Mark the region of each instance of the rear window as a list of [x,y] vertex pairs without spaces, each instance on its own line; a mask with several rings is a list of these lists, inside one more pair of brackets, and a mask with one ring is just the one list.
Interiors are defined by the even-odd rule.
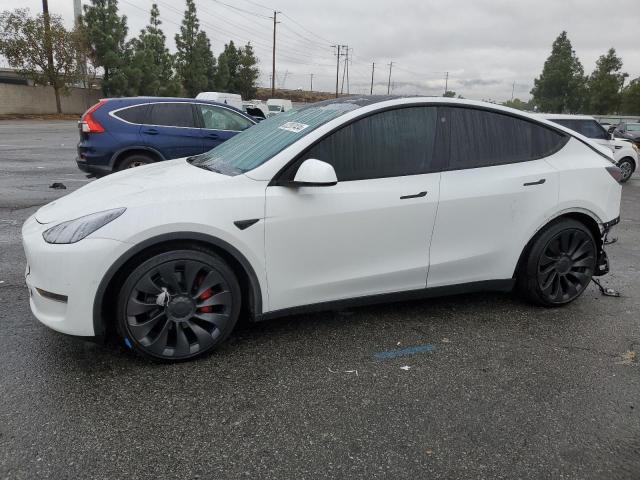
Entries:
[[563,147],[568,140],[568,136],[528,120],[501,113],[472,108],[452,107],[443,107],[442,120],[449,126],[450,152],[449,169],[453,170],[501,165],[535,160],[551,155]]
[[609,139],[609,136],[606,131],[596,120],[578,119],[551,119],[551,121],[577,132],[591,139]]
[[145,116],[147,109],[147,105],[146,104],[142,105],[134,106],[119,110],[113,113],[113,115],[127,122],[137,124],[141,124],[145,122]]
[[152,125],[163,126],[188,127],[194,128],[196,127],[192,105],[189,103],[158,103],[150,105],[151,110],[148,123]]

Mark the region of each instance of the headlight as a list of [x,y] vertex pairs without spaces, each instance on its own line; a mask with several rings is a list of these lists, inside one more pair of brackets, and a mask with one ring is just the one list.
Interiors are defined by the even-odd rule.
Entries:
[[43,232],[43,238],[47,243],[56,244],[69,244],[77,242],[83,239],[100,228],[114,220],[124,213],[127,208],[118,208],[88,215],[59,224]]

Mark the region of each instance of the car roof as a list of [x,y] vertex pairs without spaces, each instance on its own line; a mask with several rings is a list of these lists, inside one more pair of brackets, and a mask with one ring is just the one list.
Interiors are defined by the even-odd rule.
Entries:
[[156,102],[161,103],[196,103],[212,105],[224,107],[235,111],[245,116],[246,118],[247,115],[239,109],[229,104],[211,100],[180,97],[164,97],[142,96],[136,97],[118,97],[101,99],[108,102],[114,108],[120,108]]
[[571,114],[541,113],[534,114],[544,119],[553,120],[595,120],[594,116],[586,115]]

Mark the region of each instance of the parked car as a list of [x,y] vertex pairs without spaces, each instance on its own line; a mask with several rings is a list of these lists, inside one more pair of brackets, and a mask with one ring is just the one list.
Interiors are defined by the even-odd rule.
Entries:
[[544,118],[558,124],[562,125],[575,131],[594,141],[611,149],[614,155],[615,162],[622,171],[622,182],[626,182],[637,168],[638,164],[638,147],[634,144],[630,142],[613,138],[609,132],[591,116],[583,115],[551,114],[539,114]]
[[231,106],[237,109],[242,110],[242,105],[243,101],[241,95],[223,92],[200,92],[196,97],[197,100],[207,100],[212,101]]
[[640,146],[640,123],[620,123],[615,127],[614,131],[614,135],[619,138],[626,139],[633,142],[636,146]]
[[252,118],[234,108],[211,101],[177,98],[134,97],[129,98],[103,99],[84,113],[79,124],[80,141],[77,148],[78,153],[77,164],[82,171],[98,176],[125,169],[165,160],[200,154],[213,148],[256,123]]
[[459,99],[424,97],[349,97],[306,106],[257,125],[203,155],[121,172],[91,183],[43,207],[25,222],[22,231],[31,310],[42,323],[56,330],[78,336],[104,336],[116,332],[128,348],[160,360],[184,360],[208,353],[227,338],[242,312],[255,321],[298,312],[483,290],[510,291],[514,286],[535,304],[553,308],[578,299],[593,277],[609,271],[604,245],[607,232],[620,218],[621,170],[611,163],[611,152],[569,129],[505,107]]
[[268,116],[271,116],[288,111],[292,109],[292,104],[291,100],[281,99],[267,99],[267,105],[269,112]]
[[264,102],[255,101],[253,102],[243,102],[242,107],[243,112],[249,115],[255,120],[259,122],[266,119],[268,115],[268,108]]

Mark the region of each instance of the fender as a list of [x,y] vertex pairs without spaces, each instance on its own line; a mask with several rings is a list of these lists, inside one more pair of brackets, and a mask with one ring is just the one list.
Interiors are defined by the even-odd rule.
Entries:
[[237,261],[242,267],[248,276],[252,297],[254,317],[259,318],[262,314],[262,292],[258,278],[253,267],[243,254],[228,242],[206,234],[195,232],[172,232],[150,238],[130,248],[114,262],[104,275],[97,289],[93,306],[93,317],[94,333],[96,337],[104,338],[106,333],[106,324],[103,315],[104,306],[103,302],[106,291],[111,281],[122,266],[137,254],[150,247],[171,241],[195,241],[209,244],[223,250]]
[[157,150],[151,147],[143,145],[130,145],[117,151],[112,155],[109,162],[109,166],[110,166],[112,170],[115,164],[118,159],[122,154],[132,150],[142,150],[147,151],[151,153],[160,158],[160,162],[167,159]]

